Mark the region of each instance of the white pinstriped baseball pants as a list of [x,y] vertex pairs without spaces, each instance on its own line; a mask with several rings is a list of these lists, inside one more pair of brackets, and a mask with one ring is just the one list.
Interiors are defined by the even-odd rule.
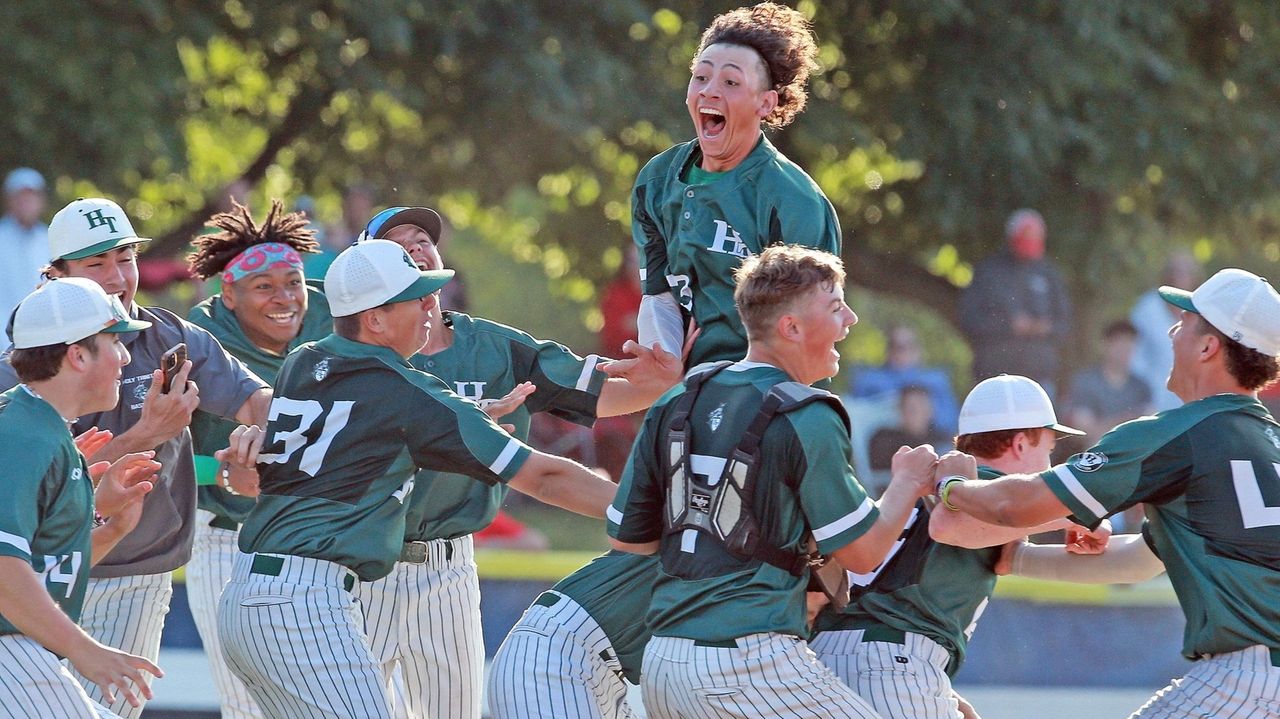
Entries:
[[864,629],[821,632],[809,643],[821,662],[887,719],[959,719],[961,715],[946,668],[950,660],[948,651],[929,638],[916,633],[904,633],[902,643],[882,641],[864,641]]
[[488,703],[492,719],[631,719],[634,715],[626,700],[627,686],[614,650],[607,636],[590,614],[570,598],[557,592],[548,591],[543,595],[557,600],[550,606],[535,604],[529,608],[507,636],[491,663],[488,684]]
[[235,558],[239,553],[237,542],[238,532],[211,527],[208,523],[215,515],[204,510],[197,510],[192,557],[186,568],[186,583],[190,608],[210,666],[215,687],[220,700],[221,715],[223,719],[256,719],[262,715],[245,686],[228,668],[223,658],[217,628],[218,601],[226,584],[230,579]]
[[408,719],[480,719],[482,705],[484,650],[480,613],[480,593],[471,535],[449,540],[427,541],[428,558],[422,565],[398,561],[389,576],[373,582],[358,583],[355,594],[360,603],[369,645],[389,684],[398,664],[403,691]]
[[1197,717],[1213,717],[1217,719],[1268,719],[1280,717],[1280,668],[1273,666],[1272,650],[1259,646],[1253,646],[1239,651],[1211,656],[1197,661],[1186,675],[1174,680],[1131,715],[1129,719],[1168,719]]
[[[88,634],[101,643],[128,653],[145,657],[154,663],[158,663],[161,635],[172,592],[172,573],[89,579],[79,624]],[[143,709],[130,706],[117,692],[117,700],[112,703],[106,702],[101,690],[71,668],[72,673],[84,688],[89,697],[125,719],[139,719]],[[145,700],[138,696],[145,707]]]
[[[224,657],[230,670],[243,682],[265,716],[274,719],[390,719],[391,713],[385,683],[367,644],[359,608],[347,587],[355,584],[354,574],[347,568],[327,561],[286,555],[252,555],[240,553],[234,563],[232,577],[225,588],[219,604],[218,627]],[[254,557],[275,563],[274,574],[253,573]]]
[[880,719],[880,715],[821,663],[803,640],[792,636],[766,633],[745,636],[736,640],[737,647],[713,647],[697,645],[693,640],[667,637],[652,637],[645,650],[641,682],[644,705],[649,719]]
[[0,713],[11,719],[110,719],[119,717],[91,699],[64,664],[53,654],[33,639],[21,634],[0,636]]

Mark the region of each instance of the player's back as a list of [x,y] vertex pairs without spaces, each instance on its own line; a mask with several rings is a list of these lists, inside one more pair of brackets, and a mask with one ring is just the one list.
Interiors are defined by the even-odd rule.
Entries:
[[[1183,481],[1167,484],[1146,499],[1149,524],[1145,530],[1166,566],[1187,619],[1184,652],[1189,656],[1233,651],[1253,644],[1280,647],[1280,426],[1255,399],[1222,394],[1164,413],[1160,417],[1207,408],[1196,406],[1207,402],[1209,413],[1146,460],[1142,471],[1158,474],[1165,470],[1160,464],[1177,461]],[[1182,452],[1190,454],[1190,464],[1174,459]]]

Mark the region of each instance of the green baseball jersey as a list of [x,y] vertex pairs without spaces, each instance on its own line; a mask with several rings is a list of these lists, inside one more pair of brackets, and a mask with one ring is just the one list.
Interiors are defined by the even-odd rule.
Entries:
[[[461,396],[474,401],[502,398],[524,380],[535,383],[537,389],[519,408],[499,421],[516,426],[514,435],[524,441],[528,437],[531,413],[545,412],[588,427],[596,420],[596,405],[607,376],[595,367],[600,359],[593,354],[583,359],[559,343],[536,339],[521,331],[498,323],[453,312],[444,312],[445,321],[453,328],[453,344],[438,353],[411,357],[411,365],[438,378]],[[458,537],[479,531],[491,523],[508,490],[505,484],[482,485],[463,475],[424,470],[418,473],[407,513],[406,540],[423,540]]]
[[[192,307],[187,318],[190,322],[209,331],[229,354],[240,360],[265,382],[273,384],[285,357],[257,347],[248,339],[234,313],[223,305],[220,295],[215,295]],[[196,456],[211,458],[214,452],[228,446],[229,435],[240,423],[198,409],[193,415],[190,427]],[[213,477],[199,477],[197,507],[238,523],[242,522],[255,503],[255,498],[233,495],[213,484]],[[332,321],[327,300],[316,282],[307,282],[308,307],[298,334],[286,349],[286,353],[305,343],[318,340],[332,333]],[[197,475],[203,465],[216,468],[217,464],[197,459]]]
[[654,580],[660,567],[657,555],[646,556],[611,550],[573,573],[552,588],[569,597],[590,614],[608,638],[626,676],[633,683],[639,682],[644,649],[651,634],[643,618],[650,605]]
[[689,184],[689,171],[703,159],[697,140],[674,146],[650,160],[638,175],[632,194],[632,232],[641,260],[641,281],[645,295],[671,294],[681,306],[686,320],[693,318],[702,330],[687,361],[690,367],[709,361],[741,359],[746,354],[747,338],[733,301],[734,271],[746,257],[774,244],[799,244],[839,254],[841,245],[839,224],[831,204],[811,178],[762,136],[755,148],[739,165],[706,184]]
[[[92,558],[90,533],[93,525],[93,489],[84,459],[75,446],[67,424],[49,403],[33,395],[23,384],[0,394],[0,466],[4,467],[5,502],[0,502],[0,555],[26,560],[40,577],[52,598],[73,621],[79,620]],[[0,636],[22,633],[0,614]]]
[[1164,563],[1186,619],[1183,652],[1189,658],[1238,650],[1255,644],[1280,649],[1280,426],[1254,397],[1223,393],[1120,425],[1103,436],[1094,447],[1039,475],[1080,524],[1096,526],[1102,518],[1144,502],[1149,541]]
[[287,356],[276,382],[263,451],[259,458],[260,496],[241,529],[239,544],[241,551],[297,555],[335,562],[354,570],[363,582],[387,576],[400,554],[404,538],[405,506],[418,467],[461,473],[488,484],[509,481],[529,457],[532,450],[503,431],[473,403],[458,397],[436,378],[415,369],[388,348],[372,346],[332,335],[318,342],[304,345]]
[[[661,564],[648,617],[654,635],[725,642],[752,633],[769,632],[806,636],[805,590],[807,578],[756,560],[740,560],[709,535],[693,530],[665,532],[667,481],[668,427],[673,415],[671,400],[685,390],[683,385],[670,391],[650,410],[630,456],[614,502],[607,512],[609,534],[623,542],[644,543],[660,539]],[[851,448],[848,430],[838,412],[825,402],[816,402],[774,417],[764,434],[757,454],[758,470],[753,508],[764,540],[783,550],[801,553],[811,532],[823,554],[840,548],[864,534],[878,518],[877,508],[854,477],[850,464]],[[704,382],[688,418],[691,472],[714,481],[773,385],[791,380],[781,369],[761,363],[739,361]]]
[[[868,574],[851,574],[851,601],[841,612],[825,610],[817,621],[817,631],[862,629],[876,624],[926,636],[948,650],[952,657],[946,671],[953,676],[963,661],[969,638],[996,585],[996,576],[993,569],[1002,548],[966,549],[936,542],[929,537],[929,513],[923,502],[918,502],[899,539],[882,565]],[[979,467],[978,476],[982,479],[996,479],[1001,473],[988,467]]]

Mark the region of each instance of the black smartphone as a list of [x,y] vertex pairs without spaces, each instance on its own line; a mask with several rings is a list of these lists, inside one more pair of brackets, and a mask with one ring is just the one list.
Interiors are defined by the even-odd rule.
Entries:
[[179,343],[162,354],[160,365],[163,375],[162,393],[169,393],[174,377],[189,358],[186,343]]

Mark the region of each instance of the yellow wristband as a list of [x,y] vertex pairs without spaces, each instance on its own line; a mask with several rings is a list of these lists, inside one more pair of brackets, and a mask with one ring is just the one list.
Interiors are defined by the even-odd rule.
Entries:
[[955,484],[964,482],[968,478],[961,476],[953,475],[946,477],[939,482],[939,490],[938,495],[942,504],[949,510],[954,511],[958,511],[958,507],[954,506],[949,500],[949,496],[951,489]]

